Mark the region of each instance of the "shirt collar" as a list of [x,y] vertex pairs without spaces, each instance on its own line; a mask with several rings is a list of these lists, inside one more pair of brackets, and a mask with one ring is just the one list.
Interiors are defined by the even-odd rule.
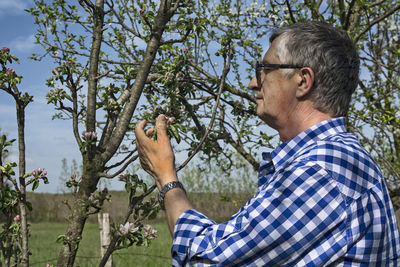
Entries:
[[302,148],[308,146],[316,141],[323,140],[329,136],[339,133],[346,132],[345,125],[345,121],[344,117],[340,117],[332,119],[323,121],[313,126],[302,132],[290,140],[282,144],[277,147],[271,152],[263,152],[259,170],[259,185],[264,183],[266,181],[261,181],[264,176],[272,173],[297,152]]

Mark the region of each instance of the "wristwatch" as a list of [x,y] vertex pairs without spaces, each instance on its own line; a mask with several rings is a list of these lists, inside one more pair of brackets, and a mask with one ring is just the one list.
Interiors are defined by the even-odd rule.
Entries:
[[172,181],[174,182],[170,182],[164,185],[161,190],[160,190],[158,195],[158,199],[161,209],[165,210],[164,201],[165,196],[168,191],[174,188],[181,188],[185,193],[186,195],[186,192],[182,184],[178,181]]

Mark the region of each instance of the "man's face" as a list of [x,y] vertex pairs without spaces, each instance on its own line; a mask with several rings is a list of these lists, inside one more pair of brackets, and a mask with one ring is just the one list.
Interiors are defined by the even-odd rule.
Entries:
[[[249,82],[249,88],[256,91],[257,115],[272,128],[279,130],[283,125],[289,121],[288,119],[294,111],[297,103],[296,94],[296,89],[297,83],[294,75],[291,77],[286,77],[282,69],[265,69],[260,71],[259,80],[255,77]],[[281,62],[276,55],[276,40],[274,40],[265,55],[262,63],[271,64],[277,64],[288,63],[286,62]]]

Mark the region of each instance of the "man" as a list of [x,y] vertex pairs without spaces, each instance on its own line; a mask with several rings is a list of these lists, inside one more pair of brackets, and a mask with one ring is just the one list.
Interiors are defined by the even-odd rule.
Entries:
[[356,49],[348,34],[321,22],[306,22],[287,26],[274,32],[270,39],[271,45],[263,59],[256,67],[256,75],[250,82],[249,87],[257,92],[257,115],[271,127],[278,131],[283,143],[270,153],[262,153],[257,194],[226,223],[218,224],[193,209],[177,177],[174,166],[174,157],[166,131],[166,119],[162,114],[156,119],[157,141],[151,138],[154,129],[144,131],[145,121],[140,122],[136,129],[137,144],[142,165],[155,179],[161,194],[173,240],[172,254],[173,265],[206,266],[399,266],[400,243],[399,230],[384,178],[368,152],[363,149],[353,135],[345,130],[345,117],[353,93],[357,85],[359,70],[359,60]]

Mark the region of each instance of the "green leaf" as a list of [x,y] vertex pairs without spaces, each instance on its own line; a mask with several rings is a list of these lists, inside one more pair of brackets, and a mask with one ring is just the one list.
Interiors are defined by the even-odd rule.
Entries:
[[169,127],[171,133],[176,140],[178,144],[179,144],[181,140],[178,130],[174,125],[170,124]]
[[130,188],[131,188],[129,184],[127,183],[126,182],[125,187],[126,192],[130,193]]
[[30,212],[31,210],[32,212],[33,207],[32,209],[32,203],[28,201],[27,200],[26,205]]
[[56,240],[57,243],[60,243],[64,241],[66,237],[66,235],[59,235]]
[[39,181],[37,180],[36,179],[33,183],[32,187],[32,191],[33,191],[38,188],[39,184]]
[[147,184],[145,183],[143,183],[142,187],[144,192],[147,192],[148,191]]

